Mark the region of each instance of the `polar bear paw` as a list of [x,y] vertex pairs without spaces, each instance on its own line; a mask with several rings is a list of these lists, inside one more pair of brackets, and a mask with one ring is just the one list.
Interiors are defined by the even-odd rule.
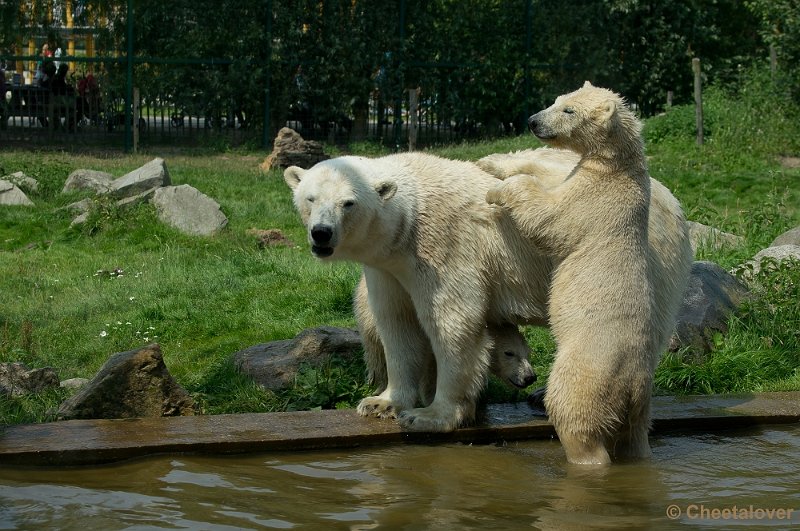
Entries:
[[361,400],[357,407],[357,411],[359,415],[367,417],[371,416],[381,418],[397,418],[397,412],[393,404],[390,400],[376,396],[372,396]]
[[406,410],[400,413],[397,418],[400,426],[409,431],[426,432],[452,432],[464,422],[458,414],[445,414],[433,407],[425,407]]
[[503,193],[505,186],[502,182],[493,186],[487,191],[486,198],[486,202],[490,204],[494,204],[500,206],[502,206],[506,203],[503,197]]

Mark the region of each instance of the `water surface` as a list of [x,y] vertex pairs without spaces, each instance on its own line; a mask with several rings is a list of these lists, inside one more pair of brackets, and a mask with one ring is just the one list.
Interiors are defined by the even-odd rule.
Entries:
[[800,524],[800,427],[774,426],[755,430],[708,435],[675,435],[650,438],[655,456],[648,462],[618,464],[602,471],[567,465],[558,441],[531,441],[497,445],[400,445],[331,452],[305,452],[224,457],[192,456],[161,456],[101,467],[51,468],[0,468],[0,529],[131,530],[162,529],[453,529],[671,529],[710,526],[742,529],[765,525],[778,530]]

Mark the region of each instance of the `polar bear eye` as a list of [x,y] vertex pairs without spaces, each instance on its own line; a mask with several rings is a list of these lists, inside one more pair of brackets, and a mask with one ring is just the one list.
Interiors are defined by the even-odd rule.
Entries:
[[504,354],[508,357],[512,357],[514,356],[514,352],[512,351],[505,351]]
[[574,108],[570,107],[565,107],[563,110],[564,113],[568,114],[572,114],[575,112]]
[[307,198],[306,196],[306,201],[309,203],[314,203],[315,199],[313,196],[308,196]]
[[354,206],[355,202],[352,200],[347,200],[343,202],[342,206],[345,208],[350,208]]

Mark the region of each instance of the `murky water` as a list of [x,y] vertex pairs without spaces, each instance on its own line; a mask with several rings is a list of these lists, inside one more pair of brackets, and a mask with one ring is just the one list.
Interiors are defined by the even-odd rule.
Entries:
[[109,466],[60,469],[0,469],[0,529],[133,529],[437,529],[665,529],[709,526],[749,528],[766,525],[779,529],[800,525],[800,427],[774,427],[712,435],[677,435],[651,438],[655,455],[650,462],[616,465],[602,472],[567,465],[558,441],[536,441],[498,446],[395,446],[340,452],[309,452],[229,457],[165,456]]

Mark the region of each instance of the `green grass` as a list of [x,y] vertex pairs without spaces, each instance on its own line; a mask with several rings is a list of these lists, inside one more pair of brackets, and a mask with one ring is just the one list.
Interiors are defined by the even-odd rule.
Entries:
[[[54,366],[61,379],[93,376],[111,354],[158,341],[171,374],[199,401],[206,414],[354,406],[369,391],[363,379],[364,364],[335,360],[325,367],[303,369],[293,389],[278,393],[266,392],[236,372],[229,361],[232,353],[258,343],[290,338],[306,328],[324,325],[354,327],[350,297],[361,270],[354,264],[321,264],[312,258],[288,191],[278,170],[262,175],[257,168],[265,154],[195,152],[191,155],[157,150],[138,155],[0,151],[0,175],[20,170],[41,181],[40,191],[30,195],[37,207],[0,207],[0,362],[21,361],[32,367]],[[743,246],[722,251],[701,249],[697,258],[715,261],[727,269],[742,263],[784,231],[800,224],[800,170],[780,167],[779,155],[800,155],[800,138],[796,108],[785,104],[780,92],[762,80],[761,85],[747,85],[734,94],[713,88],[706,94],[707,144],[695,146],[693,107],[677,107],[646,122],[645,130],[651,173],[675,192],[690,218],[745,237]],[[728,336],[716,338],[715,349],[704,363],[687,362],[681,355],[666,355],[656,375],[658,393],[695,393],[800,389],[800,268],[786,266],[764,283],[768,286],[731,321]],[[164,156],[174,184],[188,183],[218,201],[230,221],[226,230],[212,238],[187,237],[159,223],[150,205],[122,211],[102,202],[96,204],[86,225],[70,229],[71,214],[58,209],[89,194],[60,194],[66,175],[80,167],[107,171],[118,177],[157,156]],[[0,424],[51,420],[50,412],[67,394],[60,390],[23,398],[0,398]],[[446,146],[430,150],[446,157],[470,160],[495,152],[506,152],[540,145],[527,136]],[[540,384],[545,382],[556,346],[547,330],[525,329]],[[249,228],[279,228],[296,246],[259,249]],[[518,400],[525,395],[492,381],[486,394],[489,400]],[[336,155],[352,152],[374,156],[387,153],[380,145],[362,144],[328,150]]]

